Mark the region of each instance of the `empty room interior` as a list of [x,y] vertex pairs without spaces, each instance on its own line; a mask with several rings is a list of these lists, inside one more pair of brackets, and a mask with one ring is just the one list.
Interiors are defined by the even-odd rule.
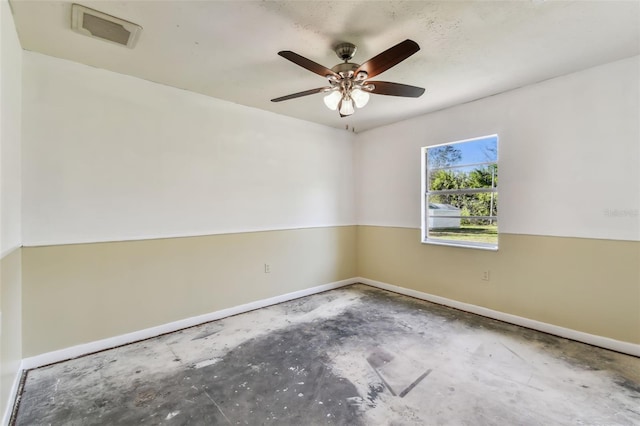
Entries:
[[229,424],[450,425],[640,424],[640,2],[636,1],[292,1],[55,1],[1,0],[0,169],[0,413],[3,425]]

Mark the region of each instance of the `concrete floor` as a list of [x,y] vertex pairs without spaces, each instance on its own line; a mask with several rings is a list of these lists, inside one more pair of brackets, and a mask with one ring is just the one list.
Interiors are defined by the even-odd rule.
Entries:
[[239,315],[104,352],[29,371],[14,424],[19,425],[212,425],[216,424],[283,425],[640,425],[640,359],[601,349],[361,285],[355,285]]

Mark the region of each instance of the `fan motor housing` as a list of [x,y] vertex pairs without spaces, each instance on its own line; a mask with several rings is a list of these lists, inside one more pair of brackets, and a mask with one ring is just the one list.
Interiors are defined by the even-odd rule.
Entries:
[[350,71],[354,72],[354,71],[360,67],[360,65],[355,63],[345,62],[346,63],[341,63],[334,66],[331,70],[339,74],[343,73],[346,74]]

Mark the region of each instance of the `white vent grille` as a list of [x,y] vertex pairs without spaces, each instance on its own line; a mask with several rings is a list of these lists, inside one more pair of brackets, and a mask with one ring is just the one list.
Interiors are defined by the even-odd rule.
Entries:
[[84,35],[128,47],[133,48],[139,37],[142,27],[133,23],[97,11],[77,4],[72,4],[72,29],[77,32]]

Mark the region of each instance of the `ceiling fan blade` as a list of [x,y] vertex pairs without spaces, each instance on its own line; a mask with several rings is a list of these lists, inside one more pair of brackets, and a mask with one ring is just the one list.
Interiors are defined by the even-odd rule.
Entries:
[[281,51],[277,54],[300,66],[325,78],[330,75],[334,76],[339,77],[339,75],[330,69],[323,66],[306,58],[291,51]]
[[277,98],[271,100],[271,102],[279,102],[287,100],[305,96],[323,92],[329,90],[327,89],[332,89],[329,87],[324,87],[320,88],[312,89],[305,91],[296,93],[284,96]]
[[424,88],[402,84],[390,82],[378,81],[368,81],[365,83],[374,85],[374,89],[370,92],[375,94],[384,95],[407,97],[411,97],[416,98],[421,96],[425,92]]
[[419,44],[409,39],[408,39],[381,53],[364,63],[355,71],[356,75],[359,71],[363,71],[367,72],[369,78],[378,75],[401,62],[420,50]]

